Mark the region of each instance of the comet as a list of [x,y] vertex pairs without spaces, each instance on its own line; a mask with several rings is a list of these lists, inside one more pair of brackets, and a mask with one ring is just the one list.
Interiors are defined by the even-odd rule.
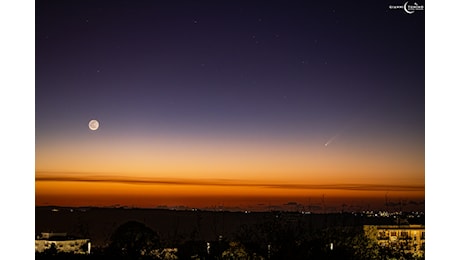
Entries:
[[352,120],[348,121],[341,130],[337,132],[337,134],[330,138],[324,145],[326,147],[327,147],[339,137],[343,134],[350,129],[356,120],[357,119],[350,119]]
[[339,134],[337,134],[331,138],[325,143],[325,147],[326,147],[333,142],[336,138],[340,136],[340,132]]

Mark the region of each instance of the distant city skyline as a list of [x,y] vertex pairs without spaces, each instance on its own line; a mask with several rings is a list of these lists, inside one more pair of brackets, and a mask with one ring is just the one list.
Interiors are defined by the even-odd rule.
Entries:
[[[380,207],[389,201],[393,203],[405,202],[407,207],[424,208],[425,188],[425,41],[424,10],[411,14],[389,8],[389,3],[348,3],[337,1],[322,3],[263,1],[188,2],[184,1],[41,1],[36,3],[35,196],[36,205],[88,206],[121,205],[144,207],[184,205],[190,207],[209,207],[223,204],[228,207],[256,207],[261,204],[283,205],[292,202],[306,205],[309,200],[319,204],[324,197],[330,207],[355,204],[363,208]],[[98,127],[88,125],[93,118],[99,121]]]

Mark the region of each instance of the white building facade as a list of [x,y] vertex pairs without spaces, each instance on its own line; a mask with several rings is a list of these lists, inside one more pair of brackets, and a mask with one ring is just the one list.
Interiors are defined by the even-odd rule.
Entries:
[[36,238],[35,243],[35,251],[39,253],[45,252],[45,251],[54,247],[58,253],[63,253],[86,254],[90,254],[91,250],[91,243],[89,239],[75,239],[67,238],[67,233],[40,233],[42,234]]
[[418,256],[424,255],[425,247],[425,225],[365,225],[364,229],[367,235],[371,238],[376,239],[378,244],[383,247],[388,247]]

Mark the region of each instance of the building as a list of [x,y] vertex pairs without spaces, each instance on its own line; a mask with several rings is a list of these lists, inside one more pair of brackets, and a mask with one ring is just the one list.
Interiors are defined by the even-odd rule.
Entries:
[[91,250],[91,243],[89,239],[80,239],[74,238],[67,236],[67,233],[42,233],[35,239],[35,252],[41,253],[51,249],[54,247],[58,253],[63,253],[86,254],[90,254]]
[[416,225],[410,224],[405,225],[365,225],[364,228],[366,234],[373,239],[376,239],[378,244],[383,247],[389,247],[401,251],[405,253],[410,253],[416,256],[420,256],[424,255],[425,247],[425,226],[420,224]]

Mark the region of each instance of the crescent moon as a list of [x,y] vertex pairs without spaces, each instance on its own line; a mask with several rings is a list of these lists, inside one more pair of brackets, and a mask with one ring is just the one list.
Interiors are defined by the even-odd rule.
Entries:
[[407,8],[407,6],[408,2],[405,2],[404,7],[404,11],[409,14],[411,14],[415,12],[416,11],[409,11]]
[[93,131],[97,130],[99,127],[99,122],[96,120],[94,119],[90,121],[88,125],[89,129]]

